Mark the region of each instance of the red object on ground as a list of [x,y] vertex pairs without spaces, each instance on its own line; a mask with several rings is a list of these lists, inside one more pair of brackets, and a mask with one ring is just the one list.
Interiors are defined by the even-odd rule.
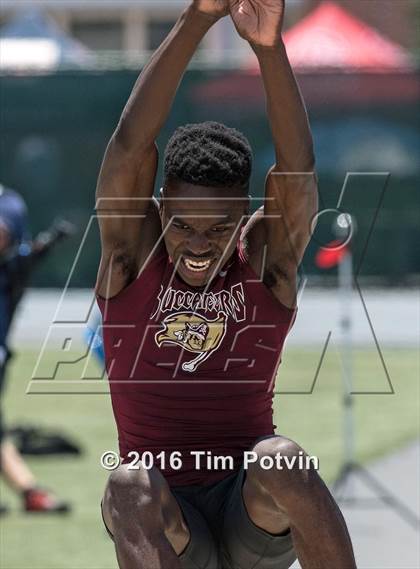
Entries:
[[348,247],[342,245],[342,241],[336,240],[329,243],[324,247],[320,248],[317,253],[315,258],[315,262],[318,267],[324,269],[332,268],[339,264],[348,252]]
[[67,513],[70,509],[69,504],[57,500],[49,491],[38,488],[34,488],[27,491],[24,496],[24,509],[26,512],[37,513]]
[[[293,27],[283,34],[283,38],[292,67],[300,69],[310,69],[328,68],[341,69],[345,71],[375,71],[380,72],[407,69],[410,65],[410,57],[407,51],[401,46],[383,36],[375,29],[355,17],[338,5],[331,1],[325,1],[317,8]],[[259,67],[254,55],[252,69],[259,73]]]

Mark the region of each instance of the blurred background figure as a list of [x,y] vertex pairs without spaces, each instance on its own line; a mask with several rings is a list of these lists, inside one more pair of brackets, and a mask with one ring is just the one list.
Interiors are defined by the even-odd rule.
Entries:
[[[72,225],[63,221],[54,224],[50,230],[40,234],[33,242],[29,239],[26,204],[17,192],[0,185],[0,395],[3,391],[7,368],[12,356],[7,344],[8,335],[16,308],[23,294],[32,270],[40,259],[44,257],[55,243],[73,233],[74,229]],[[69,503],[57,500],[49,491],[39,487],[35,478],[15,446],[7,437],[5,432],[0,409],[0,460],[1,474],[9,485],[18,493],[22,495],[24,509],[28,512],[52,512],[63,513],[69,511]],[[7,511],[6,507],[2,504],[0,509],[1,513]]]

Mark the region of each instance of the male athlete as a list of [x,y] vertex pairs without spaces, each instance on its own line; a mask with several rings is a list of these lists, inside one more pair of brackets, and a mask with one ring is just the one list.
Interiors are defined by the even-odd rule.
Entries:
[[[105,524],[115,543],[119,566],[123,569],[284,569],[298,558],[303,568],[348,569],[356,567],[351,542],[341,513],[314,467],[263,467],[278,457],[287,458],[290,464],[304,453],[295,442],[275,435],[272,417],[273,386],[284,341],[295,317],[297,269],[309,240],[311,221],[318,208],[312,141],[305,109],[281,39],[284,0],[196,0],[186,9],[139,77],[105,154],[97,190],[102,247],[102,256],[97,285],[98,302],[103,315],[106,362],[123,463],[110,476],[102,506]],[[190,60],[206,32],[219,19],[230,14],[239,34],[248,41],[258,58],[268,101],[268,113],[274,140],[276,161],[267,178],[265,207],[248,219],[248,194],[252,155],[247,139],[238,132],[214,121],[177,128],[166,148],[164,183],[159,203],[152,199],[158,158],[155,141],[169,113],[179,83]]]

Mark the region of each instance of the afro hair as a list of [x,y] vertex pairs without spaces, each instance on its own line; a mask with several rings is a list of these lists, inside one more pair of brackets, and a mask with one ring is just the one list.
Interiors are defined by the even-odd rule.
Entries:
[[245,136],[237,130],[216,122],[209,122],[194,124],[188,124],[177,129],[170,139],[165,151],[164,168],[165,182],[178,181],[183,181],[191,184],[212,187],[247,187],[249,182],[252,168],[252,151],[249,143]]

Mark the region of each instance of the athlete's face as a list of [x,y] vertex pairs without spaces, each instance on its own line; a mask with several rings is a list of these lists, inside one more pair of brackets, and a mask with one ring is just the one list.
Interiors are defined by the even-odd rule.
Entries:
[[162,225],[167,252],[172,259],[179,275],[190,286],[204,286],[217,274],[231,257],[236,247],[240,234],[241,227],[246,223],[249,206],[248,193],[242,188],[217,188],[198,186],[182,182],[167,184],[162,193],[161,208]]

